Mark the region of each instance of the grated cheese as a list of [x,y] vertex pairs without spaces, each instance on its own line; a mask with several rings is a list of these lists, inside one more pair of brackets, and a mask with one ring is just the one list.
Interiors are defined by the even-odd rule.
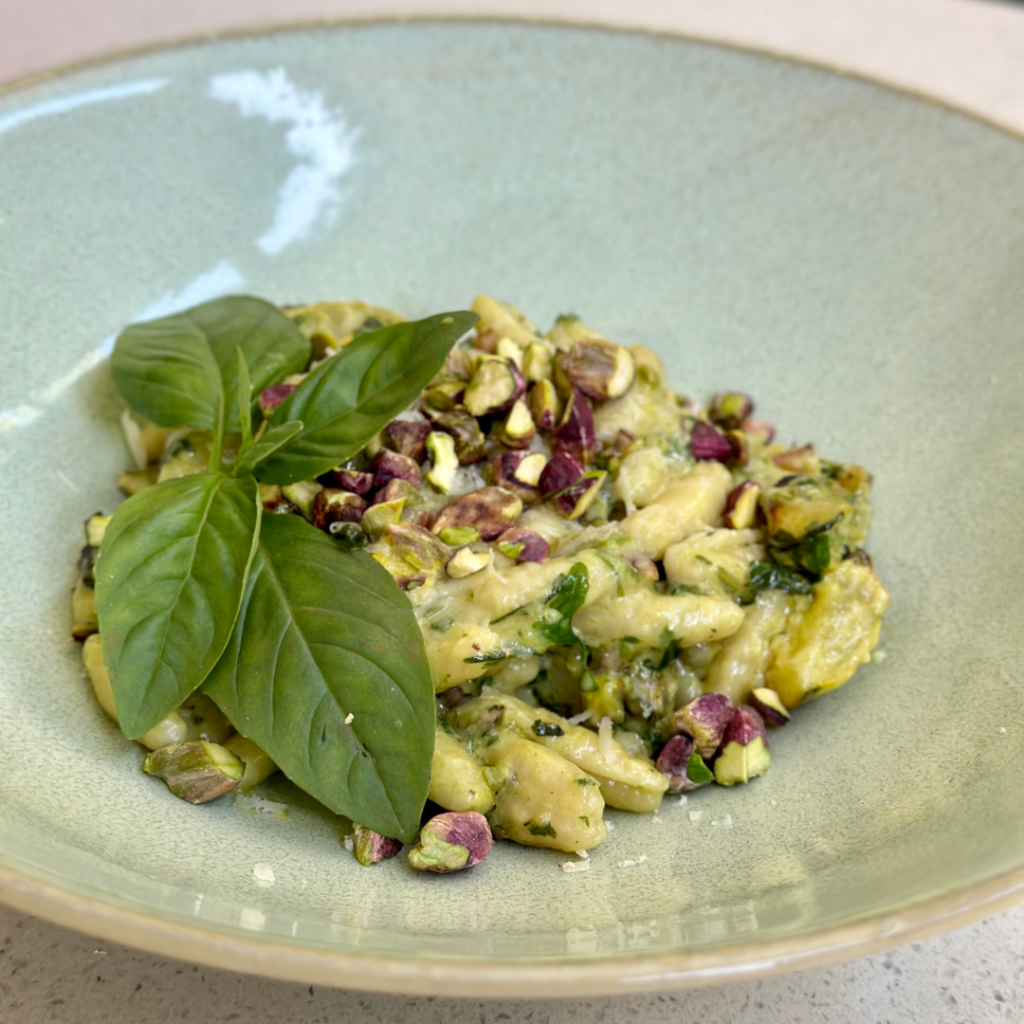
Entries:
[[585,871],[590,869],[590,862],[588,861],[563,862],[561,866],[563,872],[570,873]]

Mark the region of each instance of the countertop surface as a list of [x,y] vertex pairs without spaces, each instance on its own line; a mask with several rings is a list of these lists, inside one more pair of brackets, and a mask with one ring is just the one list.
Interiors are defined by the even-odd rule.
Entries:
[[1024,906],[945,935],[849,963],[719,987],[675,993],[585,1000],[517,1002],[410,998],[356,993],[270,981],[159,958],[71,932],[0,907],[0,1023],[11,1024],[145,1024],[168,1021],[239,1022],[246,1024],[587,1024],[671,1024],[696,1020],[703,1024],[983,1024],[1024,1021]]
[[[278,1024],[415,1022],[419,1024],[548,1024],[653,1024],[692,1020],[707,1024],[976,1024],[1024,1020],[1024,906],[942,936],[857,961],[716,988],[671,994],[557,1002],[483,1002],[367,995],[269,981],[168,960],[96,940],[0,907],[0,1024],[81,1024],[191,1020]],[[750,0],[724,0],[711,6],[695,0],[653,0],[643,5],[607,0],[562,0],[554,6],[571,16],[610,23],[634,23],[640,5],[667,28],[805,56],[934,95],[1024,132],[1024,6],[952,0],[776,0],[769,6]],[[115,50],[247,24],[326,17],[372,17],[380,5],[370,0],[292,0],[284,15],[279,0],[180,0],[176,3],[103,0],[85,6],[73,0],[8,0],[0,5],[0,81]],[[487,0],[409,0],[384,4],[390,9],[502,14],[510,7],[531,7],[531,0],[512,5]],[[537,0],[535,15],[554,16],[553,7]]]

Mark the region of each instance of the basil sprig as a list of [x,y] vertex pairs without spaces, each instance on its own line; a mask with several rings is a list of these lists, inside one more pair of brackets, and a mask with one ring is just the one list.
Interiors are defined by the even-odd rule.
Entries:
[[[257,742],[293,781],[331,809],[387,836],[409,842],[416,836],[429,783],[434,724],[433,688],[419,629],[407,598],[383,567],[294,516],[262,518],[257,482],[286,483],[319,475],[361,450],[378,430],[409,405],[441,367],[450,348],[477,322],[474,313],[454,312],[366,333],[308,375],[255,436],[252,427],[259,392],[306,368],[311,346],[289,318],[264,300],[241,296],[216,300],[172,316],[128,327],[118,338],[112,358],[113,378],[130,406],[163,427],[191,426],[212,432],[209,471],[167,481],[140,492],[122,504],[107,528],[96,571],[96,600],[104,653],[122,730],[138,739],[202,685],[242,733]],[[224,438],[239,433],[241,446],[231,467],[221,466]]]

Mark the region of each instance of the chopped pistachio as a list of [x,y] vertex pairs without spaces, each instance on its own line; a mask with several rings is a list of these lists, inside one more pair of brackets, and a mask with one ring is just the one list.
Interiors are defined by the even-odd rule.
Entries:
[[778,467],[791,473],[806,474],[816,474],[820,472],[820,461],[812,445],[805,445],[801,447],[789,449],[773,456],[773,461]]
[[585,472],[584,466],[573,456],[563,452],[559,452],[546,462],[538,479],[538,484],[541,495],[546,497],[562,491],[578,482],[583,476]]
[[431,430],[431,424],[425,420],[393,420],[384,430],[385,441],[388,447],[402,455],[410,458],[417,463],[423,462],[426,456],[425,441]]
[[573,389],[562,418],[554,433],[554,446],[556,451],[570,454],[585,466],[593,461],[596,453],[596,435],[593,412],[587,399],[579,389]]
[[561,406],[561,401],[553,383],[549,380],[541,380],[533,385],[528,394],[527,401],[530,413],[538,428],[542,430],[553,430],[558,422]]
[[354,853],[357,860],[364,866],[369,866],[395,856],[401,851],[403,845],[400,841],[386,837],[357,823],[354,827],[353,836]]
[[543,471],[549,459],[542,452],[536,452],[527,455],[520,460],[513,471],[513,478],[519,483],[531,487],[538,486]]
[[452,435],[455,442],[455,449],[460,465],[470,465],[484,460],[487,456],[486,440],[478,422],[474,416],[470,415],[464,407],[459,406],[445,412],[430,414],[434,427]]
[[594,399],[603,400],[619,398],[629,390],[635,379],[636,365],[632,353],[624,347],[603,339],[592,338],[577,342],[561,361],[560,368],[568,382]]
[[199,741],[163,747],[153,751],[147,756],[141,768],[147,773],[162,778],[173,793],[189,803],[198,804],[209,802],[236,788],[244,775],[244,766],[241,760],[223,746],[203,741]]
[[732,490],[728,496],[723,516],[723,521],[726,526],[733,529],[748,529],[754,526],[760,513],[759,500],[761,496],[761,488],[757,483],[748,479]]
[[423,403],[431,410],[445,412],[454,409],[461,401],[466,385],[463,380],[450,380],[437,383],[428,388],[423,395]]
[[311,513],[311,522],[316,528],[329,531],[333,524],[348,522],[356,523],[360,522],[367,507],[367,502],[358,495],[341,489],[331,488],[324,488],[314,496]]
[[284,497],[295,505],[307,520],[311,520],[314,499],[319,491],[323,489],[322,485],[313,480],[306,480],[284,485],[282,491]]
[[456,441],[450,434],[439,431],[432,431],[427,435],[425,446],[431,457],[433,464],[431,470],[426,473],[426,480],[441,493],[451,492],[459,469],[459,461],[456,451]]
[[727,786],[745,782],[766,772],[770,762],[770,752],[767,746],[764,723],[755,709],[745,706],[738,707],[723,736],[721,752],[714,763],[715,782]]
[[552,367],[553,359],[551,349],[542,342],[530,342],[523,351],[523,358],[522,369],[527,381],[534,383],[542,381],[550,381],[552,373]]
[[397,479],[406,481],[414,486],[421,484],[422,476],[418,463],[411,457],[389,449],[382,449],[372,458],[371,467],[374,472],[374,486],[378,489],[384,488],[393,480]]
[[475,528],[471,527],[451,527],[442,529],[438,535],[442,542],[451,547],[459,547],[479,542],[481,538],[479,533]]
[[522,511],[523,505],[521,498],[502,487],[489,486],[459,497],[441,510],[435,521],[433,529],[436,534],[448,527],[474,526],[484,541],[492,541],[514,523]]
[[686,734],[693,739],[696,751],[704,758],[712,757],[721,744],[724,735],[736,712],[728,697],[718,693],[706,693],[691,701],[675,712],[672,725],[673,732]]
[[716,424],[727,430],[734,430],[740,427],[744,421],[748,419],[754,410],[753,400],[748,395],[738,392],[724,392],[714,395],[709,412],[709,418]]
[[448,812],[434,817],[422,827],[419,843],[410,850],[408,857],[409,864],[414,870],[447,873],[473,867],[485,858],[490,851],[492,843],[491,831],[486,818],[478,812]]
[[587,473],[576,482],[565,489],[552,496],[552,501],[558,509],[568,520],[574,520],[583,516],[594,501],[603,483],[607,476],[607,472],[602,470]]
[[773,689],[766,687],[758,687],[751,692],[749,703],[761,716],[767,728],[780,728],[790,720],[790,713],[783,703],[779,695]]
[[495,348],[495,354],[512,362],[522,371],[523,366],[523,349],[514,341],[507,337],[500,337],[496,343]]
[[283,493],[280,485],[274,484],[268,484],[260,482],[258,486],[259,499],[261,504],[264,508],[271,508],[278,504],[282,499]]
[[508,447],[520,449],[529,447],[536,433],[536,427],[525,401],[519,398],[513,405],[505,420],[497,432],[497,440]]
[[525,391],[525,379],[514,362],[500,357],[488,357],[480,361],[469,384],[465,390],[463,402],[470,415],[479,416],[501,412],[509,408]]
[[481,571],[489,565],[490,555],[486,552],[477,552],[468,547],[463,547],[447,561],[445,571],[450,578],[461,579]]
[[377,539],[387,526],[400,523],[402,511],[408,501],[403,497],[373,505],[365,511],[362,521],[362,526],[372,539]]
[[258,401],[259,408],[266,418],[294,392],[296,386],[289,384],[279,384],[265,389],[260,393]]

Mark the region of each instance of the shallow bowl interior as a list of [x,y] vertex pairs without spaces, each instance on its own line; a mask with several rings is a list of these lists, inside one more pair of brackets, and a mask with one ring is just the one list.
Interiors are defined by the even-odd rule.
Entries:
[[[9,897],[70,922],[203,960],[352,985],[481,994],[561,994],[703,980],[783,962],[784,955],[902,934],[900,921],[933,921],[952,898],[968,904],[1020,887],[1024,853],[1024,477],[1018,441],[1024,432],[1024,142],[970,119],[881,87],[782,60],[669,38],[528,25],[406,23],[288,32],[164,51],[91,68],[0,96],[0,345],[0,523],[0,864]],[[701,398],[722,384],[750,391],[784,438],[869,466],[876,474],[875,566],[892,593],[881,662],[865,668],[850,687],[804,709],[776,739],[771,773],[745,789],[707,789],[644,819],[613,813],[614,833],[582,873],[563,873],[564,856],[501,845],[483,866],[459,878],[418,877],[398,862],[365,871],[342,849],[338,823],[281,780],[262,795],[288,807],[272,814],[230,799],[196,810],[139,772],[140,757],[94,705],[70,631],[68,600],[85,515],[117,504],[116,477],[126,462],[105,356],[123,323],[237,290],[285,301],[359,297],[415,315],[467,305],[481,291],[508,298],[541,322],[572,310],[613,338],[659,350],[678,389]]]

